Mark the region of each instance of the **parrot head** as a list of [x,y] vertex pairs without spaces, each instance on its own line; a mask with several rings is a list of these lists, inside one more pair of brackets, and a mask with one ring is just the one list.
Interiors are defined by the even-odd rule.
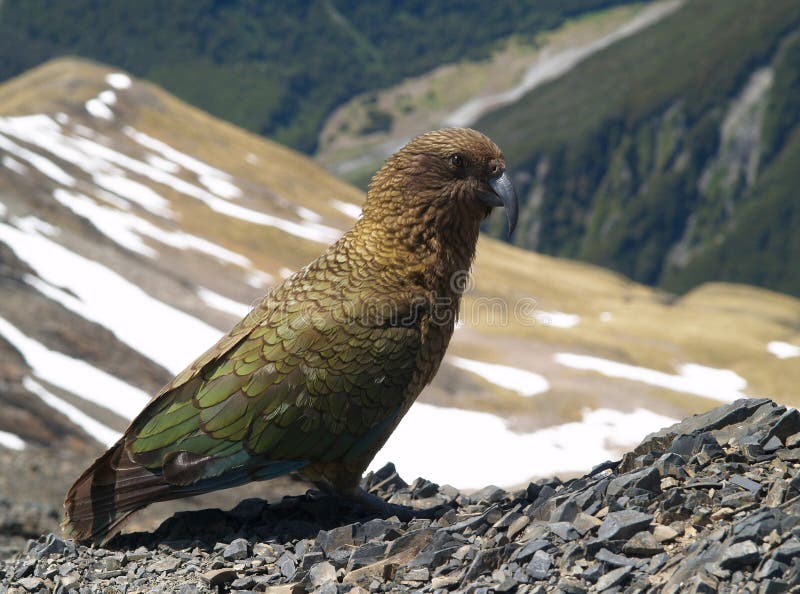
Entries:
[[373,179],[364,209],[365,216],[372,214],[391,216],[398,212],[407,214],[399,218],[401,224],[409,216],[419,220],[428,218],[433,225],[436,221],[473,219],[479,222],[488,216],[494,207],[504,206],[508,222],[508,236],[513,233],[518,217],[518,200],[512,184],[505,169],[505,158],[497,145],[481,132],[465,128],[446,128],[419,135],[389,158]]

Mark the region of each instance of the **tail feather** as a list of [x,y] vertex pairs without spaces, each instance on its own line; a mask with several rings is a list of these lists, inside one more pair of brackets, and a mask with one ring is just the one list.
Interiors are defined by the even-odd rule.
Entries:
[[152,503],[205,493],[236,486],[255,480],[266,480],[288,473],[308,464],[304,461],[284,461],[261,464],[256,468],[245,466],[229,467],[216,476],[201,478],[189,484],[170,483],[162,472],[149,469],[131,459],[126,450],[124,437],[92,464],[71,487],[66,496],[64,505],[66,512],[63,526],[66,533],[77,540],[105,544],[120,531],[128,518],[137,511]]
[[81,541],[106,542],[120,530],[124,521],[137,511],[152,502],[170,499],[171,487],[162,476],[132,461],[125,452],[124,440],[121,440],[93,463],[70,488],[65,499],[66,518],[64,524],[65,531],[74,538]]

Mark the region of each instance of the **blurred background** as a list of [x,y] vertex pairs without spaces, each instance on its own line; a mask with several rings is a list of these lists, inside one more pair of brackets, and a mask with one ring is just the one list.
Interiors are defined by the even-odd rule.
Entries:
[[[458,328],[443,367],[372,466],[392,461],[408,482],[418,476],[470,490],[492,483],[509,488],[543,476],[571,477],[630,448],[648,433],[685,416],[743,397],[766,397],[794,406],[800,399],[800,4],[793,0],[502,0],[447,3],[325,0],[287,3],[240,0],[187,1],[7,0],[0,2],[0,549],[56,527],[64,492],[84,467],[110,443],[162,385],[232,326],[265,291],[319,254],[358,218],[367,182],[386,157],[419,133],[446,125],[472,126],[490,135],[504,150],[521,202],[520,225],[511,245],[505,241],[502,214],[487,221]],[[132,528],[152,528],[173,509],[232,505],[246,495],[273,498],[307,489],[286,479],[159,507],[138,518]]]

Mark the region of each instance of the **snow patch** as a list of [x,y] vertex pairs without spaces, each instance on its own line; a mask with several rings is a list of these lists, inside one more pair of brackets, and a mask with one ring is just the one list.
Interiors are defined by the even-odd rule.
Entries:
[[[50,160],[26,148],[20,146],[4,136],[0,133],[0,148],[11,153],[19,159],[27,162],[41,173],[60,184],[66,186],[74,186],[76,182],[74,178]],[[0,117],[0,131],[5,132],[3,119]]]
[[252,308],[246,305],[202,287],[197,287],[197,294],[204,303],[217,310],[242,318],[246,316]]
[[144,147],[161,154],[161,156],[199,175],[215,176],[230,179],[228,174],[178,150],[166,143],[137,130],[131,126],[127,126],[122,130],[126,135]]
[[800,347],[783,341],[771,341],[767,346],[768,352],[781,359],[796,357],[800,357]]
[[264,288],[270,286],[274,283],[274,277],[268,273],[258,270],[260,271],[255,271],[247,275],[245,282],[250,286],[256,288]]
[[[148,187],[121,175],[118,166],[169,187],[176,191],[201,201],[214,211],[227,216],[260,225],[273,227],[301,238],[319,243],[329,244],[341,235],[341,231],[318,223],[306,222],[298,223],[233,204],[201,188],[148,163],[134,159],[88,138],[67,136],[61,133],[60,126],[48,116],[39,115],[16,118],[0,118],[0,132],[6,132],[24,141],[36,145],[92,175],[95,182],[105,189],[137,203],[161,216],[172,216],[166,200]],[[28,162],[63,186],[75,186],[75,180],[50,161],[17,145],[0,134],[0,148],[7,150],[19,158]],[[223,172],[219,171],[173,149],[164,143],[127,127],[128,134],[147,147],[162,153],[185,168],[194,168],[195,172],[203,171],[210,176],[228,176]]]
[[105,90],[98,95],[98,99],[103,103],[108,106],[115,105],[117,101],[117,97],[113,90]]
[[239,198],[242,194],[242,190],[232,183],[232,176],[178,150],[164,142],[152,137],[127,125],[123,130],[125,134],[141,145],[160,154],[166,159],[196,174],[199,182],[214,194],[227,199]]
[[109,73],[105,79],[107,84],[114,88],[118,90],[122,90],[127,89],[131,86],[132,82],[130,77],[123,73]]
[[64,125],[68,123],[69,123],[70,119],[68,115],[64,112],[60,112],[56,114],[55,118],[58,123]]
[[350,203],[342,201],[336,199],[332,199],[331,202],[332,206],[344,214],[352,218],[356,219],[360,217],[362,210],[360,206]]
[[494,364],[453,356],[446,359],[450,364],[459,368],[481,376],[488,381],[506,389],[514,391],[525,397],[530,397],[547,391],[550,386],[549,382],[541,375],[525,370],[504,365]]
[[242,190],[225,178],[209,175],[199,175],[197,180],[210,191],[218,196],[228,199],[234,199],[242,197]]
[[53,286],[68,290],[73,294],[64,293],[63,305],[85,318],[105,326],[121,340],[145,356],[155,361],[174,373],[178,373],[199,355],[204,348],[215,343],[223,333],[204,322],[151,297],[140,288],[108,268],[68,250],[62,246],[38,235],[27,234],[0,222],[0,241],[4,242],[46,282]]
[[601,312],[599,316],[600,321],[605,323],[609,322],[613,319],[613,315],[609,312]]
[[256,224],[273,227],[295,236],[319,243],[330,244],[341,236],[342,231],[320,224],[307,222],[303,223],[297,223],[258,211],[252,210],[216,197],[212,197],[203,200],[212,210],[231,217]]
[[0,430],[0,446],[10,449],[19,450],[25,449],[26,445],[25,441],[16,435],[12,433]]
[[301,206],[296,206],[295,210],[300,217],[305,220],[316,223],[321,222],[322,218],[319,214],[312,210]]
[[28,172],[28,168],[24,165],[11,157],[7,156],[3,156],[2,161],[2,165],[20,175],[26,175]]
[[76,407],[49,391],[43,386],[31,378],[27,376],[23,379],[23,386],[30,392],[40,397],[47,405],[63,414],[74,423],[82,428],[91,436],[106,446],[110,446],[116,443],[122,434],[97,421]]
[[56,227],[34,216],[27,216],[23,217],[12,217],[10,223],[19,229],[27,233],[38,233],[43,235],[52,236],[58,235],[60,230]]
[[566,353],[555,354],[556,363],[576,369],[594,371],[610,377],[632,380],[679,392],[697,395],[725,402],[732,402],[740,398],[750,397],[741,391],[747,387],[746,380],[731,370],[719,369],[693,364],[683,364],[678,367],[678,376],[651,369],[631,365],[591,356]]
[[68,391],[86,400],[104,407],[129,419],[133,418],[149,402],[149,396],[141,390],[83,361],[49,349],[40,343],[26,336],[4,318],[0,317],[0,334],[21,354],[36,376],[45,381]]
[[170,208],[170,202],[145,185],[120,175],[112,175],[97,173],[92,176],[95,183],[100,187],[139,205],[150,212],[166,218],[174,218],[174,214]]
[[98,98],[89,99],[85,104],[85,108],[88,113],[94,117],[111,121],[114,117],[113,111],[104,103]]
[[534,319],[543,325],[559,328],[571,328],[577,325],[580,321],[580,316],[573,314],[569,314],[557,311],[535,311],[533,314]]
[[[550,476],[562,473],[583,472],[602,461],[618,458],[622,451],[634,446],[645,436],[677,421],[644,409],[637,409],[629,413],[609,409],[583,410],[581,421],[558,425],[530,433],[516,433],[510,430],[501,418],[488,413],[446,408],[417,403],[410,410],[370,465],[370,470],[376,470],[390,461],[394,462],[400,474],[405,477],[436,476],[439,483],[447,483],[462,489],[481,487],[490,483],[505,486],[512,486],[527,482],[533,473],[538,476]],[[521,458],[529,459],[529,463],[519,464]],[[515,457],[509,458],[509,452],[515,452]]]
[[156,155],[148,154],[145,158],[149,164],[168,173],[176,173],[180,170],[180,166],[168,160],[163,158]]
[[94,138],[98,135],[93,129],[88,127],[81,124],[75,124],[72,129],[77,133],[87,138]]

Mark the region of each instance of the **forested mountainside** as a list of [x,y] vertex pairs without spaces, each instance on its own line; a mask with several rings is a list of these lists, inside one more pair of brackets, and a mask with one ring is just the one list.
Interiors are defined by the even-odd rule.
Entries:
[[361,91],[382,88],[445,63],[485,56],[498,41],[515,33],[530,40],[539,31],[552,28],[571,16],[620,3],[626,0],[498,0],[494,2],[471,0],[457,4],[412,1],[400,3],[384,0],[365,3],[352,0],[306,0],[295,2],[244,0],[107,1],[97,0],[68,0],[54,4],[45,0],[6,0],[0,4],[0,82],[57,55],[73,54],[111,64],[153,81],[212,114],[306,152],[313,152],[324,119],[336,106]]
[[[800,173],[800,4],[787,0],[690,0],[679,10],[650,27],[591,56],[567,74],[527,94],[518,101],[485,114],[475,125],[497,139],[509,157],[523,202],[516,244],[545,253],[576,258],[613,268],[637,280],[681,293],[709,279],[747,282],[800,296],[800,201],[797,190]],[[503,232],[498,220],[493,228],[498,236]]]

